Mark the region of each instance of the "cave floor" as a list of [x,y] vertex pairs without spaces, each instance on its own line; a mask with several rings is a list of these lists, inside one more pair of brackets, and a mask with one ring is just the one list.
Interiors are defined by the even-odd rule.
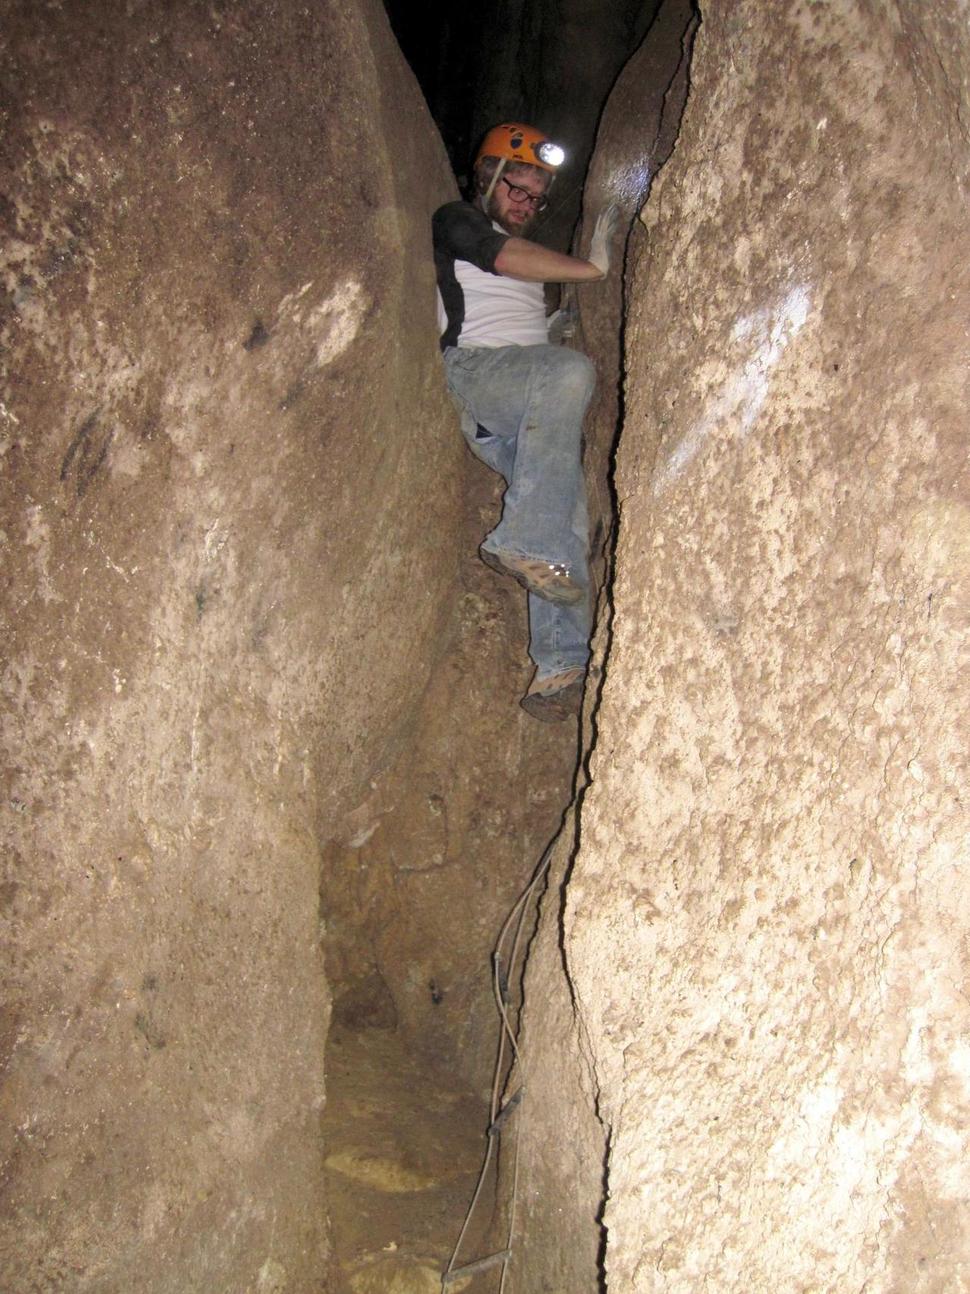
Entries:
[[[334,1261],[334,1294],[441,1294],[441,1273],[450,1256],[476,1182],[489,1112],[481,1097],[461,1085],[452,1072],[429,1072],[428,1061],[409,1052],[396,1030],[370,1029],[332,1034],[328,1046],[328,1096],[323,1124]],[[449,1289],[475,1294],[492,1286],[480,1278],[474,1287],[469,1279],[454,1282]]]

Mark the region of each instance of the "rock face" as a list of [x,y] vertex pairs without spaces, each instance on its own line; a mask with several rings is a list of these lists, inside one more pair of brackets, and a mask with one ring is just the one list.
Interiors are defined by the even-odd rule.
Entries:
[[[522,1107],[525,1221],[516,1242],[514,1290],[590,1289],[590,1273],[561,1277],[559,1251],[605,1197],[603,1262],[610,1291],[805,1291],[934,1294],[965,1288],[970,1277],[967,950],[967,631],[970,507],[966,441],[970,142],[966,132],[970,44],[963,5],[777,4],[743,0],[703,6],[682,133],[631,241],[624,422],[616,460],[620,521],[612,635],[575,861],[563,903],[549,901],[546,930],[560,921],[574,1009],[527,1007],[529,1093]],[[550,1128],[580,1126],[583,1163],[550,1143]],[[562,1064],[575,1039],[583,1060]]]
[[454,192],[441,147],[375,0],[308,8],[295,5],[5,6],[4,343],[10,357],[0,403],[3,568],[4,926],[2,1287],[7,1290],[318,1290],[326,1250],[318,1125],[329,996],[320,953],[332,877],[321,885],[319,841],[337,833],[412,717],[447,640],[461,532],[462,451],[437,365],[428,215]]
[[[329,1005],[354,1046],[392,1055],[383,1027],[478,1083],[489,1051],[486,956],[494,930],[557,825],[575,751],[571,731],[538,727],[513,708],[527,678],[523,597],[471,556],[497,502],[495,482],[464,455],[435,355],[428,216],[454,190],[432,128],[376,3],[32,6],[4,7],[4,281],[0,536],[3,547],[4,971],[0,1286],[13,1291],[300,1294],[329,1284],[321,1114]],[[590,783],[554,857],[526,981],[521,1149],[509,1292],[633,1291],[951,1293],[970,1273],[965,838],[969,496],[966,466],[970,36],[959,4],[717,2],[703,6],[680,141],[628,242],[622,403],[608,385],[619,368],[620,281],[587,290],[581,324],[603,384],[590,436],[592,476],[600,476],[617,410],[625,416],[615,475],[620,522],[612,621],[599,617],[603,696],[586,720]],[[609,105],[586,205],[619,193],[631,218],[670,144],[685,83],[691,7],[671,0]],[[333,1139],[330,1178],[415,1192],[440,1179]],[[403,1266],[381,1245],[357,1275],[389,1288]],[[429,1243],[402,1278],[431,1288],[439,1255]]]
[[646,201],[654,179],[671,154],[686,100],[691,51],[698,20],[692,0],[666,0],[643,42],[620,75],[602,115],[598,140],[583,193],[583,220],[573,250],[581,256],[596,218],[606,203],[615,202],[620,210],[620,230],[613,253],[613,268],[605,280],[567,291],[577,322],[576,344],[595,359],[599,379],[589,418],[585,459],[595,560],[603,562],[606,603],[611,601],[610,559],[615,535],[616,513],[611,465],[618,429],[623,419],[624,335],[625,313],[633,285],[625,283],[628,248],[636,245],[636,217]]

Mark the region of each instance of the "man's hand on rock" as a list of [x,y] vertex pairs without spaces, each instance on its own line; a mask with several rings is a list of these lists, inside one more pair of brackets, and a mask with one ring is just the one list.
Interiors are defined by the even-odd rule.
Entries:
[[604,276],[609,272],[611,243],[616,229],[619,217],[619,207],[615,202],[610,204],[599,214],[594,227],[587,259],[600,270]]

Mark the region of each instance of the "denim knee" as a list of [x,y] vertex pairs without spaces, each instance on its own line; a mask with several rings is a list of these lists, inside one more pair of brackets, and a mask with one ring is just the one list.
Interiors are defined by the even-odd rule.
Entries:
[[557,386],[560,390],[568,390],[579,399],[588,400],[595,386],[595,369],[591,360],[583,353],[562,347],[550,347],[549,363]]

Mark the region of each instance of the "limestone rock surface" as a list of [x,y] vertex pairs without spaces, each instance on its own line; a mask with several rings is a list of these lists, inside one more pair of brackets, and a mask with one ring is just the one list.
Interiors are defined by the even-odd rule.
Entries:
[[437,367],[428,217],[454,190],[441,147],[376,0],[311,7],[289,4],[4,6],[3,340],[7,361],[0,398],[3,699],[3,1089],[3,1288],[9,1290],[318,1290],[326,1247],[319,1121],[329,995],[323,968],[319,840],[337,831],[412,715],[439,653],[455,593],[463,453]]
[[[970,904],[966,869],[970,492],[967,469],[970,142],[966,133],[970,48],[964,5],[703,3],[682,132],[633,236],[625,340],[625,417],[617,453],[616,488],[620,514],[612,636],[572,871],[559,919],[575,1014],[557,1037],[580,1036],[608,1149],[603,1163],[587,1158],[587,1180],[602,1187],[605,1284],[615,1294],[789,1291],[948,1294],[970,1283],[967,938]],[[549,1154],[549,1127],[588,1119],[576,1077],[556,1083],[553,1036],[542,1036],[545,1114],[523,1102],[524,1158],[540,1164],[528,1187],[536,1218],[518,1242],[555,1230],[555,1210],[581,1179]],[[542,1009],[528,1007],[526,1033],[541,1029]],[[541,1275],[512,1288],[541,1289]]]

